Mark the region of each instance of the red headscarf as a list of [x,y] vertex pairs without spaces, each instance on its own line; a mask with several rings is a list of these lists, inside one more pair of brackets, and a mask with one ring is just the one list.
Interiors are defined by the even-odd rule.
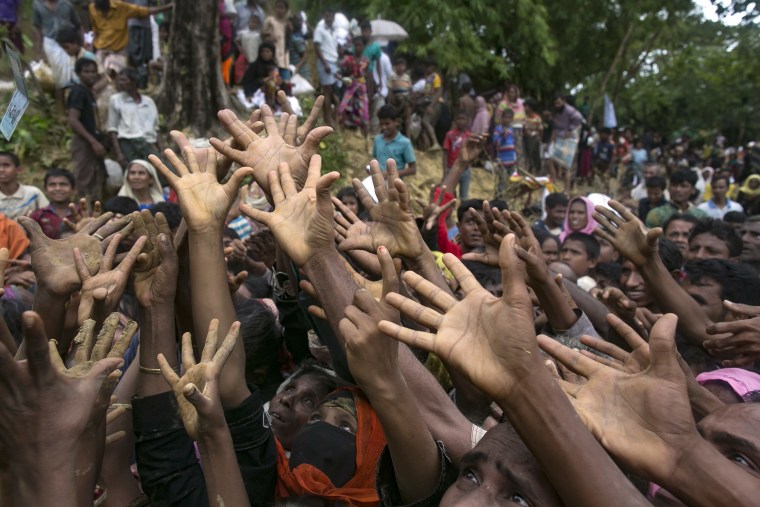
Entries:
[[341,388],[341,390],[349,390],[353,395],[356,408],[358,427],[356,435],[356,473],[343,487],[335,487],[327,476],[320,470],[309,464],[301,464],[291,471],[285,451],[277,441],[278,458],[277,462],[278,478],[276,496],[278,500],[294,496],[310,495],[336,502],[341,502],[353,506],[376,506],[379,502],[376,487],[376,470],[380,455],[387,443],[380,421],[366,398],[358,388]]

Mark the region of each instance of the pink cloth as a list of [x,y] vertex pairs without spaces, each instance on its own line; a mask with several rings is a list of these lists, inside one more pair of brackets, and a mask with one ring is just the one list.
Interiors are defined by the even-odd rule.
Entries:
[[[574,232],[578,232],[590,235],[593,235],[594,230],[598,224],[593,218],[594,204],[587,197],[576,197],[571,199],[568,205],[564,223],[563,231],[560,235],[560,242],[562,243],[568,235]],[[587,215],[587,223],[584,228],[576,231],[570,229],[569,222],[569,215],[570,209],[573,203],[580,200],[585,204]]]
[[743,398],[746,394],[756,391],[760,391],[760,375],[744,369],[738,368],[725,368],[709,372],[702,373],[695,378],[699,384],[703,386],[706,382],[713,381],[720,381],[728,384],[737,395]]
[[476,113],[474,117],[470,131],[472,135],[487,135],[490,127],[490,117],[485,99],[479,95],[476,99]]

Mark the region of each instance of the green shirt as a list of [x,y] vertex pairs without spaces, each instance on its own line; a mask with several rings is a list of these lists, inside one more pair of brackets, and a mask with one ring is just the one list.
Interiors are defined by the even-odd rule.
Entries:
[[647,214],[645,223],[648,228],[658,227],[662,227],[665,222],[673,215],[679,212],[694,216],[694,217],[699,219],[706,218],[708,215],[703,211],[697,208],[694,204],[690,202],[687,211],[680,211],[676,205],[670,202],[653,209]]

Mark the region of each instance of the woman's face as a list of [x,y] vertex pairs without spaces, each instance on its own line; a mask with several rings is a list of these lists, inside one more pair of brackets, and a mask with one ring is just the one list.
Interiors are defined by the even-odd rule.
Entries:
[[351,210],[354,214],[358,216],[359,212],[359,205],[358,201],[355,197],[351,196],[344,196],[341,201],[345,206]]
[[545,240],[541,246],[542,253],[544,257],[546,264],[549,264],[553,262],[557,262],[559,259],[559,245],[556,239],[552,237]]
[[127,179],[128,183],[133,190],[143,190],[149,187],[152,179],[151,175],[145,168],[138,164],[133,164],[128,169]]
[[754,190],[760,187],[760,180],[752,178],[749,182],[749,188],[753,189]]
[[364,42],[359,38],[358,38],[354,40],[354,55],[358,57],[362,55],[364,48]]
[[583,201],[577,200],[570,205],[568,212],[568,220],[569,226],[572,231],[578,231],[586,227],[588,220],[586,205]]
[[260,56],[263,61],[271,61],[273,58],[273,53],[271,49],[267,47],[263,47],[260,52]]
[[343,409],[333,406],[326,406],[320,405],[310,416],[307,424],[311,424],[320,421],[327,423],[351,434],[356,435],[358,428],[358,423],[357,419],[354,415]]
[[271,419],[271,427],[276,437],[285,449],[290,449],[294,439],[300,430],[307,422],[324,397],[328,394],[328,390],[316,376],[305,374],[294,379],[280,392],[272,398],[269,408],[269,412]]
[[510,102],[515,102],[518,98],[518,91],[516,87],[514,86],[510,86],[507,91],[507,96]]

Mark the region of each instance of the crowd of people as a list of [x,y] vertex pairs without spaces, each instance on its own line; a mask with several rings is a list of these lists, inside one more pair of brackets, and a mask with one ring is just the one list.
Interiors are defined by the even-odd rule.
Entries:
[[[219,506],[639,505],[754,506],[760,489],[760,289],[760,159],[754,145],[734,150],[721,135],[706,142],[590,125],[570,97],[559,95],[543,108],[512,82],[487,98],[465,79],[452,90],[429,61],[420,85],[407,75],[406,60],[373,42],[370,25],[358,23],[359,33],[338,45],[331,28],[335,13],[328,9],[307,45],[316,55],[315,83],[322,92],[302,118],[294,114],[285,84],[306,68],[303,49],[294,59],[292,38],[301,31],[286,1],[220,3],[223,29],[238,45],[221,61],[233,87],[235,73],[253,94],[264,87],[262,104],[242,121],[233,110],[219,111],[220,126],[230,137],[199,144],[172,130],[170,148],[163,149],[155,104],[141,90],[152,73],[148,61],[121,52],[134,35],[116,36],[114,27],[166,10],[98,0],[89,6],[97,55],[86,55],[79,14],[67,0],[37,0],[41,49],[52,66],[57,45],[74,58],[72,82],[61,87],[72,131],[72,170],[47,168],[42,189],[24,183],[24,164],[13,151],[0,151],[0,272],[3,278],[0,334],[0,505]],[[319,144],[339,126],[374,134],[368,179],[338,189],[339,172],[323,166]],[[409,185],[417,170],[415,149],[442,149],[442,175],[427,201],[413,200]],[[533,205],[506,201],[517,179],[552,183]],[[496,174],[493,194],[469,198],[470,171],[488,169]],[[106,152],[122,168],[119,192],[106,186]],[[102,123],[96,93],[113,86]]]

